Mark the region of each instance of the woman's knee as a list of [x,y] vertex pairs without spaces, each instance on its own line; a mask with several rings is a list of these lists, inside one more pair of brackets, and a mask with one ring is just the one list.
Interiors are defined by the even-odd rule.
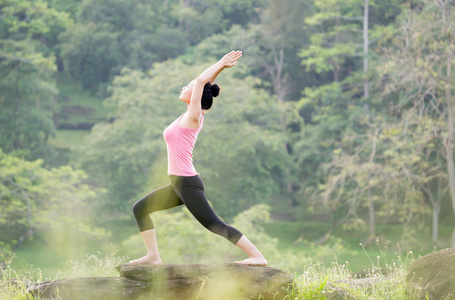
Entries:
[[141,201],[137,201],[132,207],[132,209],[133,213],[136,218],[141,216],[143,213],[143,208],[140,202]]

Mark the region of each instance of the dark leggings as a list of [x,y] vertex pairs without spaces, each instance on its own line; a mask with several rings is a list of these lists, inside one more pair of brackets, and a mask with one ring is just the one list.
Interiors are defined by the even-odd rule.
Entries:
[[184,204],[196,219],[206,228],[214,233],[222,236],[234,244],[236,244],[242,236],[241,232],[222,221],[216,214],[206,199],[204,192],[204,186],[202,180],[198,175],[192,176],[179,176],[169,175],[171,183],[155,190],[136,202],[133,207],[133,212],[139,228],[141,232],[155,228],[149,214],[156,211],[168,209]]

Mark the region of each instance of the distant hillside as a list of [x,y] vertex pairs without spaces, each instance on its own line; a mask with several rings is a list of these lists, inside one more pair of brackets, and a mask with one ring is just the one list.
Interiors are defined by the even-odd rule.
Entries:
[[53,116],[53,120],[57,130],[56,135],[50,138],[49,143],[56,151],[57,155],[53,162],[53,166],[63,165],[69,163],[69,153],[72,147],[82,144],[84,136],[88,134],[93,126],[98,122],[104,121],[108,120],[109,110],[103,104],[104,99],[98,97],[93,95],[88,91],[83,90],[81,83],[71,78],[62,71],[57,74],[56,86],[59,91],[59,95],[55,97],[56,103],[56,111]]

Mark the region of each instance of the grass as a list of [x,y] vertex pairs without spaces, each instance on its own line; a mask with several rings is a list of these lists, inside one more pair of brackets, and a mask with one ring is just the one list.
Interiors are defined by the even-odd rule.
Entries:
[[[294,284],[283,299],[293,300],[302,299],[327,299],[330,293],[337,292],[341,294],[348,294],[356,299],[414,299],[406,294],[405,276],[407,268],[414,259],[411,253],[402,259],[399,255],[389,261],[386,257],[382,258],[387,261],[386,266],[389,272],[386,277],[372,268],[370,276],[376,279],[367,285],[354,284],[349,265],[332,262],[329,266],[316,262],[309,263],[301,274],[294,274]],[[97,277],[106,277],[119,276],[114,269],[115,265],[125,260],[125,257],[119,256],[117,252],[113,251],[105,256],[100,253],[85,256],[82,260],[68,261],[61,272],[54,278],[69,278],[99,276]],[[26,287],[32,282],[43,281],[42,272],[36,268],[24,273],[17,273],[8,263],[0,281],[0,299],[34,299],[27,296]]]
[[[405,295],[405,282],[406,270],[418,254],[402,250],[398,251],[392,243],[384,243],[378,239],[373,245],[366,247],[350,234],[344,236],[334,236],[327,241],[327,245],[316,246],[305,240],[294,246],[293,242],[304,232],[324,231],[326,225],[309,222],[294,223],[290,222],[273,222],[264,226],[268,235],[279,237],[279,249],[284,260],[294,261],[298,271],[283,269],[292,274],[295,280],[294,287],[288,291],[287,299],[325,299],[332,292],[338,290],[342,293],[347,293],[357,299],[413,299]],[[75,236],[62,237],[64,244],[69,244],[68,249],[48,245],[49,239],[36,236],[33,241],[27,241],[16,253],[16,258],[8,263],[0,283],[0,299],[26,299],[25,287],[27,282],[51,279],[96,276],[119,276],[113,267],[118,263],[127,261],[128,251],[120,250],[121,241],[138,231],[130,216],[106,215],[98,220],[98,224],[109,228],[114,235],[104,240],[94,241]],[[361,269],[371,269],[368,276],[379,278],[367,286],[354,284],[351,274]],[[383,234],[392,231],[391,237],[399,237],[400,226],[390,226],[377,228]],[[387,270],[387,277],[376,270],[380,268]],[[11,279],[16,279],[17,284],[11,285]],[[422,251],[422,255],[432,251]],[[336,235],[342,233],[335,230]],[[32,262],[36,266],[29,266]],[[70,247],[75,244],[79,247]]]
[[[394,256],[399,256],[404,255],[412,249],[408,247],[401,245],[402,226],[398,225],[388,225],[378,226],[377,231],[379,238],[378,242],[373,241],[372,245],[362,245],[365,235],[353,232],[348,232],[338,229],[334,231],[328,241],[324,245],[327,247],[317,247],[314,243],[327,233],[331,224],[314,222],[289,222],[281,221],[261,224],[269,235],[279,239],[279,244],[278,246],[280,251],[289,251],[295,254],[315,257],[314,253],[315,249],[319,249],[319,262],[328,266],[334,261],[344,263],[348,262],[350,270],[354,272],[364,269],[370,268],[376,264],[377,257]],[[434,247],[432,243],[425,243],[421,245],[412,247],[414,255],[422,256],[433,251]],[[445,227],[441,227],[441,241],[450,236],[451,228],[445,231]],[[422,240],[428,241],[432,240],[430,236],[426,236],[422,233]],[[386,263],[380,260],[381,265]],[[303,240],[299,240],[303,234]],[[323,251],[327,253],[320,253]]]
[[[278,250],[290,259],[296,260],[295,269],[290,269],[289,272],[302,271],[309,257],[330,268],[333,262],[341,265],[345,265],[353,272],[379,265],[384,267],[390,257],[397,257],[407,253],[408,251],[399,247],[398,241],[386,243],[381,240],[368,247],[360,245],[362,240],[351,237],[347,234],[332,236],[326,244],[318,246],[307,239],[296,245],[292,244],[301,233],[323,225],[315,223],[272,222],[263,225],[268,235],[278,238]],[[73,236],[70,241],[65,242],[68,237],[61,237],[62,241],[53,238],[36,236],[33,241],[26,241],[17,252],[13,267],[17,269],[24,269],[33,264],[41,269],[44,277],[51,278],[55,277],[57,272],[62,268],[67,260],[81,260],[87,253],[93,254],[99,251],[105,254],[111,252],[113,248],[120,249],[119,255],[124,256],[131,254],[125,249],[121,249],[120,244],[126,239],[137,232],[137,227],[131,216],[124,216],[115,215],[101,217],[96,225],[106,228],[112,233],[112,237],[107,237],[103,240],[90,240],[86,238]],[[433,252],[433,246],[429,244],[426,248],[413,250],[414,255],[419,256]],[[65,249],[52,245],[53,242],[57,245],[69,244]],[[395,226],[395,230],[399,230],[400,226]],[[393,230],[389,226],[386,230]]]
[[56,149],[63,150],[67,150],[71,149],[72,146],[82,144],[83,140],[83,138],[90,132],[87,130],[69,130],[61,129],[56,132],[56,136],[51,138],[50,137],[49,144]]
[[371,284],[365,285],[356,284],[350,277],[350,271],[345,265],[341,265],[334,263],[328,267],[317,263],[309,265],[307,270],[296,279],[294,287],[289,291],[289,295],[285,299],[325,299],[332,293],[337,293],[340,295],[349,295],[355,299],[412,299],[406,295],[405,282],[405,270],[404,265],[392,267],[393,275],[386,277],[372,271],[372,275],[375,280]]
[[116,250],[104,256],[100,252],[89,255],[87,254],[83,260],[74,260],[67,261],[63,267],[57,273],[53,278],[45,278],[41,269],[32,266],[26,269],[22,269],[18,272],[13,266],[13,258],[6,259],[4,267],[0,267],[0,299],[23,299],[25,300],[42,299],[41,297],[32,295],[28,293],[27,289],[30,285],[41,282],[53,280],[61,278],[96,277],[117,277],[118,273],[114,267],[126,259],[117,255]]
[[[63,121],[66,123],[75,124],[83,122],[98,122],[102,120],[105,120],[110,110],[103,105],[103,100],[93,95],[88,91],[83,90],[80,83],[73,80],[65,72],[60,72],[57,76],[57,87],[59,91],[59,100],[57,103],[57,109],[66,119]],[[80,109],[75,109],[77,107]]]
[[[55,117],[58,124],[69,124],[76,128],[81,124],[92,124],[106,120],[110,112],[108,108],[103,105],[103,99],[96,97],[87,91],[83,90],[80,83],[72,79],[63,72],[57,73],[56,84],[59,91],[57,106],[57,111]],[[50,138],[49,143],[56,151],[56,156],[51,163],[52,166],[57,166],[69,164],[69,159],[70,151],[73,146],[80,146],[83,142],[83,138],[90,133],[90,130],[78,129],[58,129],[55,136]]]

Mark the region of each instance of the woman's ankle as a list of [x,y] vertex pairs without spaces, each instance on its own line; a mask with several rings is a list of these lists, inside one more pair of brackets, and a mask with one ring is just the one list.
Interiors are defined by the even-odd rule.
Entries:
[[159,254],[151,253],[148,252],[146,256],[147,257],[153,260],[161,260],[160,256]]

